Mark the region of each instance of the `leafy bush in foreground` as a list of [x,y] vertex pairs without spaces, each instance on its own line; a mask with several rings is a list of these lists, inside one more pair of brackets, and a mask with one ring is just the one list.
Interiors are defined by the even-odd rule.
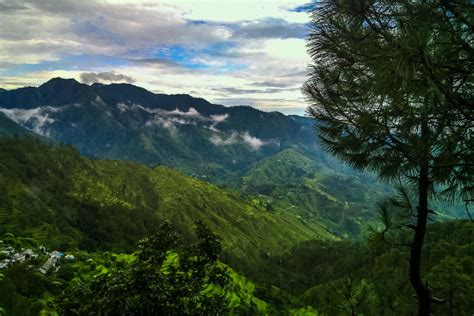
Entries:
[[184,314],[191,315],[202,314],[209,315],[226,314],[228,303],[225,295],[229,281],[228,273],[217,261],[221,251],[221,246],[216,236],[212,233],[201,223],[197,223],[196,233],[197,241],[190,246],[183,246],[180,235],[176,234],[170,222],[166,222],[160,226],[157,233],[140,241],[136,259],[130,265],[107,272],[96,277],[90,281],[71,286],[58,299],[58,306],[60,314],[73,315],[95,315],[99,314],[124,315],[153,315],[162,314],[171,315]]

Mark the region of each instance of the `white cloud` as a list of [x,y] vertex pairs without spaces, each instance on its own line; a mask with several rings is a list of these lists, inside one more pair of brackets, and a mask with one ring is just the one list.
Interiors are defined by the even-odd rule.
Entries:
[[107,83],[114,82],[119,82],[134,83],[135,81],[134,79],[129,76],[117,73],[114,71],[111,71],[107,72],[102,72],[98,73],[90,72],[81,73],[80,78],[82,82],[86,84],[90,84],[98,82],[109,82]]
[[118,103],[117,106],[121,113],[125,112],[130,110],[130,107],[126,104],[122,103]]
[[[171,111],[167,111],[160,109],[152,109],[139,105],[134,105],[130,107],[120,103],[119,109],[125,111],[132,109],[140,109],[146,111],[147,113],[154,114],[154,118],[146,122],[144,126],[149,126],[156,125],[161,126],[170,132],[171,136],[176,137],[178,133],[177,125],[183,125],[187,124],[192,125],[197,125],[196,120],[202,122],[213,122],[210,127],[204,125],[203,127],[211,129],[217,132],[215,126],[218,122],[214,121],[216,120],[221,122],[226,119],[229,115],[218,116],[218,115],[208,118],[204,116],[192,107],[187,110],[189,111],[182,111],[177,108]],[[218,138],[215,142],[219,142]]]
[[170,111],[166,111],[160,110],[159,113],[163,115],[170,116],[181,116],[198,119],[199,120],[204,120],[202,121],[209,120],[206,118],[198,112],[195,108],[191,107],[186,111],[182,111],[177,108],[174,110]]
[[229,116],[230,115],[226,113],[221,115],[215,114],[217,115],[211,115],[210,117],[213,122],[218,123],[223,122],[227,120]]
[[241,135],[241,136],[244,142],[255,150],[257,150],[261,147],[266,144],[265,142],[258,138],[249,134],[249,132],[246,132]]
[[217,3],[213,1],[171,0],[164,0],[163,2],[173,5],[175,5],[183,10],[185,17],[190,19],[201,20],[221,21],[234,22],[246,20],[256,20],[263,19],[270,16],[277,18],[282,18],[290,22],[299,23],[304,23],[307,18],[307,13],[289,11],[289,9],[305,4],[308,1],[280,1],[276,0],[270,1],[260,1],[256,2],[251,0],[242,0],[238,1],[232,0],[222,0]]
[[176,123],[171,120],[157,116],[152,120],[148,121],[145,124],[146,127],[153,126],[153,125],[160,126],[166,129],[170,133],[171,137],[177,138],[178,132],[177,128],[175,124]]
[[245,144],[249,146],[253,150],[259,150],[262,146],[270,144],[276,142],[272,141],[264,141],[252,135],[247,131],[243,133],[233,131],[229,137],[219,136],[221,135],[213,134],[208,140],[216,146],[224,146],[233,145],[239,143]]
[[209,138],[210,142],[217,146],[225,146],[235,144],[239,142],[239,135],[237,132],[233,132],[229,137],[225,138],[215,134],[213,135]]
[[[188,124],[193,125],[201,124],[201,126],[210,130],[216,133],[222,132],[215,126],[226,121],[229,117],[229,113],[211,115],[207,117],[203,115],[193,107],[189,108],[188,111],[182,111],[177,108],[175,110],[169,111],[158,109],[147,108],[147,107],[137,104],[128,105],[124,103],[118,103],[117,107],[121,113],[132,111],[140,110],[153,115],[153,119],[149,120],[145,123],[145,126],[149,126],[158,125],[163,127],[169,129],[173,136],[177,136],[177,131],[176,126]],[[221,144],[226,142],[223,140],[215,137],[214,142]]]
[[58,112],[57,108],[46,107],[44,108],[22,109],[15,108],[11,109],[0,108],[0,112],[2,112],[8,117],[15,122],[41,135],[48,135],[47,125],[55,122],[55,120],[50,117],[49,111],[54,112]]
[[271,57],[275,57],[277,59],[281,59],[291,61],[298,63],[305,62],[303,63],[308,63],[311,61],[306,51],[306,43],[304,39],[299,39],[289,38],[287,39],[270,39],[265,42],[263,50],[268,53]]
[[136,57],[137,51],[142,50],[144,55],[148,49],[161,45],[174,45],[181,44],[190,47],[200,47],[213,42],[225,40],[231,36],[230,30],[223,26],[216,26],[188,23],[183,14],[182,8],[169,4],[157,3],[138,4],[131,1],[127,3],[115,2],[108,3],[100,1],[67,1],[43,0],[41,1],[21,1],[28,10],[17,10],[13,12],[0,12],[0,44],[1,50],[0,61],[7,61],[15,55],[15,63],[35,63],[45,60],[57,60],[64,54],[107,54],[117,56],[125,56]]

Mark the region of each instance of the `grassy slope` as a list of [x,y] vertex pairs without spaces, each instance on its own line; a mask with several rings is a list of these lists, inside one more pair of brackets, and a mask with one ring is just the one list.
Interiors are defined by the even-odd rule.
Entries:
[[276,210],[272,212],[266,211],[265,202],[237,195],[196,179],[191,178],[165,167],[150,168],[139,164],[119,161],[91,160],[82,157],[71,147],[49,147],[32,140],[16,140],[4,138],[0,140],[0,197],[0,230],[21,235],[29,235],[45,243],[56,246],[62,244],[73,247],[126,249],[147,233],[153,230],[157,222],[167,219],[173,221],[178,228],[190,236],[194,221],[201,220],[221,237],[227,260],[250,268],[264,257],[281,253],[300,241],[310,239],[333,239],[334,237],[318,224],[304,223],[294,215]]

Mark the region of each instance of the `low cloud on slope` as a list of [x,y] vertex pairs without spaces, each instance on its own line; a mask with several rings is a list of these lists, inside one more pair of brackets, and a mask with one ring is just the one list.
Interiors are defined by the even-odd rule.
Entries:
[[236,132],[234,131],[229,137],[221,136],[217,134],[212,135],[209,139],[210,142],[217,146],[222,146],[233,145],[239,143],[245,144],[249,146],[254,150],[259,150],[262,146],[267,145],[274,142],[267,142],[260,139],[251,135],[247,130],[243,133]]

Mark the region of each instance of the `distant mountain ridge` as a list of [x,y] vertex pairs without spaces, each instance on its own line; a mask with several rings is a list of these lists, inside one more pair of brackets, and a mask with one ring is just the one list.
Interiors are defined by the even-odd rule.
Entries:
[[85,155],[139,161],[150,165],[163,164],[175,167],[188,173],[201,175],[212,179],[216,170],[228,169],[232,171],[242,171],[263,157],[275,154],[285,148],[300,146],[311,148],[316,146],[311,125],[302,124],[293,118],[277,112],[263,112],[253,108],[244,106],[228,107],[212,104],[205,100],[187,95],[173,95],[155,94],[142,88],[127,84],[102,84],[84,85],[72,79],[54,78],[38,87],[27,87],[0,93],[0,111],[19,124],[35,132],[61,142],[73,144]]

